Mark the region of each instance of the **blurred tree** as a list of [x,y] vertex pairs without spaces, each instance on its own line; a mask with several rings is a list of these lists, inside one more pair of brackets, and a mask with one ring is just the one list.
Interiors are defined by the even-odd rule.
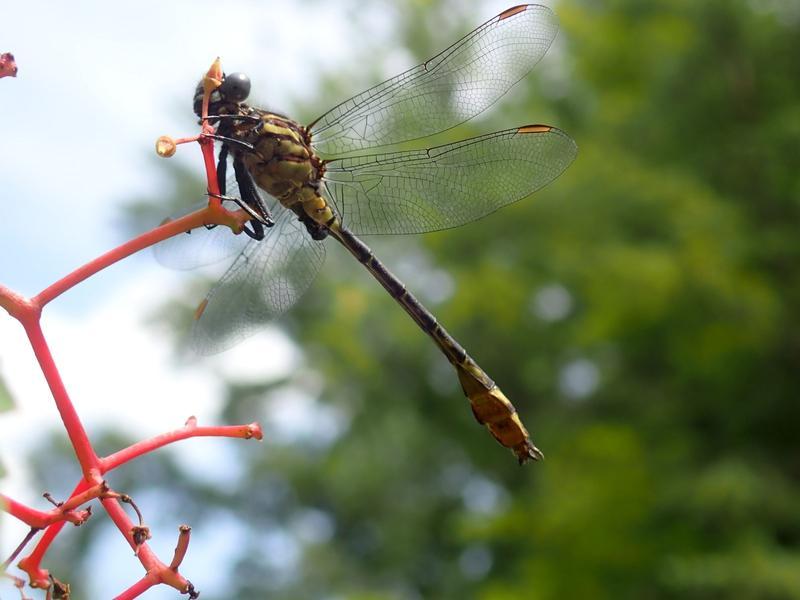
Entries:
[[[550,189],[475,224],[415,239],[368,240],[497,381],[516,404],[549,460],[520,470],[473,420],[444,359],[364,271],[330,243],[327,269],[301,304],[280,323],[304,351],[304,365],[287,380],[230,384],[223,419],[237,422],[260,418],[271,424],[294,403],[315,409],[308,429],[269,432],[263,448],[232,446],[245,469],[237,484],[224,489],[185,478],[165,452],[148,465],[147,482],[163,477],[165,494],[198,529],[212,528],[222,513],[239,524],[218,534],[239,536],[226,598],[462,599],[651,598],[800,598],[800,454],[798,450],[800,341],[800,159],[794,149],[800,133],[800,10],[776,0],[660,0],[656,2],[565,0],[557,5],[563,31],[546,64],[489,114],[446,135],[450,139],[531,122],[549,122],[567,130],[581,145],[579,160]],[[336,97],[370,83],[392,43],[422,60],[476,21],[467,4],[445,0],[386,5],[396,19],[397,40],[381,40],[365,71],[328,75]],[[137,496],[137,476],[114,485]],[[299,107],[301,117],[327,107]]]
[[0,412],[6,411],[11,409],[14,405],[14,401],[0,373]]

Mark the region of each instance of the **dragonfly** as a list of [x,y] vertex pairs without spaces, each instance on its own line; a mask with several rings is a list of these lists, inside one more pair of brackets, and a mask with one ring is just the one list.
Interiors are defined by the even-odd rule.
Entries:
[[[453,128],[487,109],[527,74],[549,49],[558,31],[557,18],[548,7],[528,3],[505,10],[430,59],[343,102],[305,126],[284,115],[246,104],[251,88],[248,76],[238,73],[225,74],[219,88],[211,94],[208,114],[218,142],[218,181],[223,201],[234,202],[251,216],[244,236],[234,236],[224,227],[192,234],[194,251],[175,250],[181,243],[169,240],[156,249],[161,262],[181,269],[235,254],[234,261],[199,306],[190,339],[197,352],[208,355],[229,348],[290,308],[310,286],[323,265],[327,237],[341,244],[379,282],[452,364],[476,419],[521,462],[543,458],[509,399],[468,353],[358,236],[377,234],[416,234],[460,226],[485,216],[536,191],[556,179],[575,159],[578,147],[568,135],[554,126],[537,124],[521,126],[443,145],[408,150],[391,148]],[[199,117],[203,90],[199,84],[193,99]]]

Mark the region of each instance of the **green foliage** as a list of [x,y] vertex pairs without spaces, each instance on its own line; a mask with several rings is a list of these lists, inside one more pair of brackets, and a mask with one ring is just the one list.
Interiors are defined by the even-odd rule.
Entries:
[[8,389],[1,376],[0,377],[0,412],[11,410],[14,406],[14,402],[12,397]]
[[[549,122],[568,131],[581,147],[577,162],[551,188],[475,224],[417,239],[367,240],[422,298],[441,296],[430,307],[512,399],[548,460],[522,469],[474,421],[447,364],[392,300],[346,255],[330,245],[327,267],[310,293],[281,324],[305,352],[305,364],[287,381],[230,386],[223,419],[238,423],[290,410],[291,393],[308,396],[339,425],[336,434],[280,436],[268,427],[263,451],[237,448],[247,474],[225,494],[188,480],[176,486],[179,470],[165,469],[164,497],[183,487],[179,513],[210,518],[221,511],[247,525],[227,597],[384,599],[471,598],[486,600],[578,598],[800,598],[800,463],[798,459],[800,332],[800,156],[795,149],[800,131],[799,22],[777,2],[662,0],[657,2],[570,0],[556,6],[563,26],[558,51],[501,107],[445,136],[450,139],[532,122]],[[396,8],[398,39],[383,44],[365,67],[371,75],[386,49],[403,44],[421,59],[476,21],[467,3],[410,2]],[[548,315],[537,308],[547,290],[559,292],[563,311]],[[265,542],[277,535],[293,540],[291,559]],[[576,387],[569,377],[575,364],[597,376]],[[330,75],[337,97],[360,86]],[[436,283],[444,272],[453,281],[452,295]],[[299,108],[310,115],[327,106]]]

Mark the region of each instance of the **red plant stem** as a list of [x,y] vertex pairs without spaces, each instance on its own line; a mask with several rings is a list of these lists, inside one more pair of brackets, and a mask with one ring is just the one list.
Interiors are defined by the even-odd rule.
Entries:
[[175,145],[179,145],[192,142],[199,141],[201,135],[197,135],[193,136],[180,138],[173,140]]
[[210,426],[198,427],[191,418],[183,428],[168,432],[137,443],[104,458],[99,460],[101,472],[105,473],[129,461],[173,442],[194,437],[227,437],[247,439],[251,438],[262,439],[263,435],[259,423],[254,423],[247,425],[225,426]]
[[216,164],[214,154],[214,146],[213,139],[208,137],[202,137],[197,141],[200,145],[203,156],[207,177],[207,183],[210,194],[210,202],[213,204],[215,200],[219,204],[221,201],[218,197],[220,192],[216,175]]
[[129,588],[120,594],[114,597],[114,600],[131,600],[138,597],[153,586],[158,584],[160,582],[148,573],[141,579]]
[[43,529],[54,523],[64,520],[74,523],[81,523],[85,521],[87,516],[84,512],[74,512],[70,507],[62,506],[56,509],[48,511],[40,511],[27,506],[18,502],[7,496],[0,494],[0,509],[6,512],[33,528],[38,529]]
[[35,312],[36,307],[32,306],[29,300],[16,292],[0,284],[0,307],[4,308],[9,314],[15,318],[20,319],[25,312]]
[[34,297],[31,301],[37,306],[42,307],[66,291],[105,268],[141,250],[173,236],[201,226],[207,223],[216,223],[211,212],[203,209],[166,223],[135,238],[92,260],[51,285]]
[[176,571],[184,560],[189,544],[191,532],[191,528],[187,525],[181,525],[179,529],[179,536],[172,560],[168,568],[171,570]]
[[108,486],[103,480],[101,482],[83,491],[77,493],[73,493],[68,500],[59,505],[59,509],[62,511],[69,511],[98,497],[108,492]]
[[[191,417],[184,427],[137,443],[99,460],[98,473],[104,474],[136,458],[174,442],[195,437],[226,437],[261,440],[263,435],[260,425],[256,423],[232,426],[211,426],[197,427],[195,418]],[[41,561],[50,544],[60,531],[66,521],[75,522],[64,515],[55,516],[59,511],[44,512],[31,509],[5,496],[0,495],[0,508],[4,505],[8,512],[32,527],[48,527],[33,552],[19,564],[31,577],[31,581],[35,580],[33,573],[39,573]],[[63,507],[70,508],[99,495],[102,486],[90,487],[90,483],[83,478],[77,485]],[[82,514],[69,511],[69,514],[78,515],[83,522]],[[43,519],[41,525],[37,524],[37,519]]]
[[48,384],[82,470],[85,480],[97,483],[95,473],[99,466],[99,460],[93,449],[75,408],[69,397],[41,329],[39,319],[24,319],[22,322],[38,362]]
[[47,512],[34,509],[20,503],[5,495],[0,494],[0,509],[6,512],[30,526],[39,529],[41,529],[50,524],[49,520],[52,511]]
[[[146,576],[116,598],[123,600],[136,597],[157,583],[165,583],[196,598],[192,585],[176,571],[188,547],[189,528],[183,525],[172,563],[168,566],[161,562],[145,543],[137,544],[133,537],[133,524],[115,497],[101,495],[107,488],[102,478],[104,473],[139,456],[177,440],[200,436],[218,436],[262,439],[262,433],[259,424],[225,427],[197,427],[195,418],[191,418],[184,428],[135,444],[101,460],[95,453],[61,378],[41,328],[40,320],[43,307],[82,281],[124,258],[147,247],[188,230],[208,224],[227,225],[238,235],[249,217],[244,211],[227,211],[222,207],[217,180],[213,138],[205,135],[214,131],[206,119],[210,92],[221,83],[222,70],[217,58],[204,81],[206,88],[202,104],[203,129],[198,139],[204,159],[209,193],[209,204],[206,208],[166,223],[127,242],[80,267],[46,288],[30,300],[0,284],[0,306],[23,325],[52,394],[83,473],[83,478],[76,486],[67,502],[47,513],[29,508],[5,496],[0,495],[0,508],[31,525],[32,531],[14,555],[22,549],[38,528],[32,524],[44,525],[45,521],[51,522],[33,552],[19,562],[18,566],[27,573],[32,587],[49,588],[49,574],[39,566],[43,556],[68,519],[84,522],[90,512],[76,513],[71,509],[93,498],[100,496],[103,507],[131,546],[147,572]],[[180,143],[192,141],[185,137]]]
[[188,588],[188,581],[175,570],[162,563],[146,543],[139,545],[135,543],[131,533],[134,525],[120,505],[118,500],[113,498],[105,498],[100,500],[112,520],[131,546],[140,562],[147,572],[145,579],[153,578],[155,580],[152,585],[156,583],[165,583],[182,592]]
[[102,498],[101,502],[114,523],[123,535],[131,547],[136,553],[140,561],[147,571],[158,566],[160,562],[155,555],[146,544],[137,546],[132,536],[132,531],[134,524],[122,508],[119,502],[116,498]]
[[[261,440],[263,435],[260,425],[256,423],[232,426],[197,426],[196,421],[192,416],[184,427],[137,443],[99,460],[98,473],[104,474],[136,458],[174,442],[195,437],[226,437]],[[63,517],[56,519],[49,515],[58,511],[44,512],[28,508],[0,494],[0,506],[4,503],[9,508],[8,512],[33,527],[34,516],[38,517],[49,518],[49,522],[41,526],[48,527],[33,552],[22,560],[18,566],[28,573],[31,581],[46,581],[46,573],[40,569],[40,564],[49,546],[61,530],[68,519]],[[90,483],[83,479],[77,484],[64,506],[77,506],[76,502],[97,497],[98,493],[90,488]]]
[[[22,559],[18,564],[19,568],[27,573],[32,584],[36,584],[39,587],[48,587],[49,581],[47,572],[41,569],[40,565],[42,560],[50,545],[67,522],[62,520],[47,527],[47,528],[31,554]],[[88,489],[90,484],[84,479],[81,479],[72,492],[70,497],[77,495]]]

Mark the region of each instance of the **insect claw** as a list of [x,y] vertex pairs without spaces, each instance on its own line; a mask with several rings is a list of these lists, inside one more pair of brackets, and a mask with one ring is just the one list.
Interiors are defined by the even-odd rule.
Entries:
[[203,133],[202,137],[208,138],[235,146],[248,151],[253,152],[255,149],[254,145],[243,141],[214,133]]
[[262,225],[259,221],[255,221],[252,229],[244,225],[243,228],[243,232],[249,237],[257,241],[263,240],[265,236],[265,233]]
[[[242,210],[250,216],[252,221],[259,224],[259,228],[254,232],[248,231],[245,227],[245,232],[254,239],[264,239],[263,227],[269,228],[274,226],[275,222],[268,212],[261,213],[239,198],[214,193],[207,191],[207,195],[225,201],[233,202]],[[262,210],[266,211],[265,206]]]

